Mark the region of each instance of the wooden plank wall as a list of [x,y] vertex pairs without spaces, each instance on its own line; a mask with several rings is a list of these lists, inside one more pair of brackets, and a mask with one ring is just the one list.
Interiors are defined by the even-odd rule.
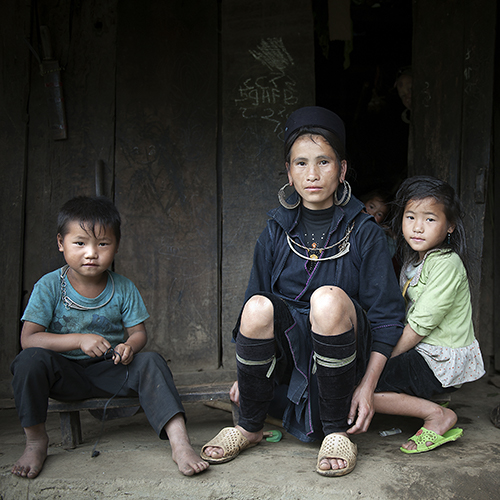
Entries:
[[[493,155],[495,164],[493,171],[493,182],[490,189],[493,193],[492,201],[489,206],[491,207],[491,224],[493,228],[491,239],[491,247],[493,273],[491,273],[491,299],[493,306],[492,323],[492,327],[494,339],[494,368],[500,373],[500,309],[498,305],[500,301],[500,220],[500,203],[494,203],[494,200],[500,199],[500,37],[497,32],[495,47],[495,77],[493,108],[494,119],[493,134]],[[500,17],[500,12],[497,11],[497,28]]]
[[473,3],[466,0],[435,2],[431,0],[422,0],[414,4],[413,78],[412,121],[410,132],[410,142],[409,175],[428,174],[447,180],[457,191],[464,205],[466,229],[471,256],[470,267],[473,301],[474,320],[477,334],[485,354],[491,354],[491,329],[479,328],[481,316],[493,314],[481,300],[481,280],[483,249],[485,207],[488,176],[491,160],[492,103],[493,97],[495,25],[496,19],[496,2],[492,0],[482,0]]
[[[218,271],[216,138],[217,126],[218,14],[216,2],[200,2],[188,9],[183,2],[150,2],[142,4],[138,11],[135,0],[120,1],[117,45],[119,49],[117,64],[116,189],[116,203],[123,216],[123,241],[116,259],[116,270],[130,277],[140,289],[151,316],[147,323],[150,339],[148,347],[162,353],[169,361],[174,373],[216,370],[219,365],[218,340],[218,303],[217,276]],[[201,373],[200,382],[209,381]]]
[[0,272],[2,279],[0,306],[0,338],[1,342],[0,357],[0,393],[10,392],[10,375],[9,366],[19,348],[18,338],[22,291],[22,254],[24,227],[24,190],[26,171],[26,151],[28,123],[27,107],[29,92],[29,49],[24,39],[29,39],[30,9],[25,3],[10,1],[1,5],[4,19],[11,19],[10,30],[2,29],[0,33],[0,45],[2,53],[0,60],[0,93],[1,97],[0,140],[0,148],[2,152],[1,169],[1,187],[0,208],[2,228],[0,242],[1,259]]
[[[64,264],[56,245],[56,214],[63,203],[75,195],[96,193],[96,165],[102,165],[102,193],[114,200],[123,216],[123,237],[114,270],[130,277],[140,289],[152,318],[148,322],[149,347],[165,355],[180,383],[204,383],[233,377],[234,353],[228,336],[238,313],[248,278],[254,244],[266,221],[266,211],[276,205],[276,192],[284,182],[282,152],[282,128],[287,115],[298,106],[314,103],[314,66],[312,21],[309,3],[298,0],[270,2],[263,0],[199,0],[187,8],[184,1],[138,3],[131,0],[89,0],[85,2],[38,1],[21,6],[12,1],[0,8],[4,19],[14,20],[2,36],[2,87],[8,119],[0,119],[3,133],[0,140],[8,160],[3,162],[2,171],[9,193],[1,199],[3,213],[11,215],[3,237],[5,286],[1,306],[3,312],[0,393],[8,394],[9,364],[18,351],[19,317],[35,282],[46,273]],[[53,53],[61,66],[68,139],[55,141],[51,136],[47,99],[38,64],[22,38],[28,38],[41,58],[39,26],[44,24],[50,31]],[[29,118],[29,133],[24,132]]]
[[[45,0],[33,5],[39,7],[34,10],[35,23],[49,27],[54,55],[63,69],[62,78],[68,135],[66,140],[52,140],[48,120],[48,106],[43,79],[36,71],[36,61],[33,61],[33,73],[29,106],[30,126],[28,154],[26,226],[26,236],[24,258],[24,286],[28,293],[41,275],[60,266],[64,262],[56,247],[56,219],[58,210],[65,201],[79,194],[95,195],[95,165],[97,160],[103,160],[108,170],[107,185],[111,185],[114,148],[114,69],[116,18],[113,1],[102,2],[97,0],[79,3],[63,2],[56,0]],[[33,24],[34,48],[41,54],[41,48],[37,41],[37,25]]]
[[267,221],[266,212],[278,205],[277,194],[280,187],[287,182],[283,157],[283,127],[288,115],[298,107],[315,104],[314,85],[314,56],[312,14],[308,3],[300,0],[282,0],[270,2],[266,0],[252,0],[243,3],[237,0],[224,0],[222,15],[223,94],[222,133],[223,138],[221,183],[223,204],[222,209],[222,305],[223,361],[226,368],[234,366],[234,349],[231,345],[231,333],[241,308],[250,272],[254,246]]

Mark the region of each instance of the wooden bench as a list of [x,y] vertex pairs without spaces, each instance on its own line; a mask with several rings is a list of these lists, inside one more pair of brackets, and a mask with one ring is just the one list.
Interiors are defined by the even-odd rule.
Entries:
[[[62,438],[62,447],[66,449],[74,449],[79,444],[83,443],[80,416],[80,411],[85,410],[103,410],[108,400],[107,398],[97,398],[70,402],[65,402],[49,399],[49,403],[48,412],[52,413],[57,412],[60,416],[60,423]],[[229,392],[232,383],[227,384],[221,384],[190,386],[177,386],[182,402],[194,402],[223,401],[231,404],[233,418],[233,422],[237,424],[239,411],[238,407],[230,401]],[[137,407],[140,406],[138,397],[114,397],[107,406],[107,410],[113,409]],[[442,394],[433,396],[432,400],[439,404],[446,405],[451,402],[451,394]]]
[[[52,399],[49,400],[48,412],[52,413],[56,412],[59,413],[62,438],[62,446],[66,449],[72,449],[83,442],[80,417],[80,411],[85,410],[103,410],[109,398],[96,398],[77,401],[63,402]],[[229,391],[232,384],[212,384],[208,385],[177,387],[181,398],[182,402],[225,401],[230,402]],[[138,397],[114,397],[107,406],[107,410],[113,409],[137,407],[140,406]]]

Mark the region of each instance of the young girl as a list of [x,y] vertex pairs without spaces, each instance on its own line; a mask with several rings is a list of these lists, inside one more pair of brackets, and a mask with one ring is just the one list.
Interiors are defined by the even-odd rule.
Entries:
[[451,410],[430,401],[433,395],[455,391],[464,383],[479,379],[485,373],[481,352],[473,330],[470,294],[466,268],[466,243],[460,202],[451,185],[432,177],[418,176],[403,181],[396,195],[393,228],[403,252],[403,261],[400,284],[407,303],[406,326],[380,378],[375,395],[375,411],[381,413],[416,417],[424,419],[424,426],[400,448],[404,453],[419,453],[430,450],[462,436],[462,429],[454,428],[458,416]]

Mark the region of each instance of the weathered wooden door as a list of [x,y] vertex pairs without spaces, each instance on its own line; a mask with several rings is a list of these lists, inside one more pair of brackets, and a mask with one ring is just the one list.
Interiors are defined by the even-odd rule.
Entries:
[[[8,393],[9,364],[18,352],[19,316],[33,286],[42,275],[64,264],[56,245],[56,214],[63,203],[75,195],[102,193],[114,200],[123,218],[122,240],[114,269],[136,282],[152,318],[148,322],[149,348],[164,355],[180,383],[200,383],[233,379],[234,355],[229,335],[240,308],[249,275],[253,246],[266,221],[266,211],[277,203],[276,192],[283,183],[282,129],[288,115],[297,107],[314,104],[314,64],[312,14],[308,1],[226,0],[199,0],[188,5],[181,1],[89,0],[85,2],[39,1],[24,5],[12,1],[0,9],[12,23],[15,34],[6,35],[0,52],[10,79],[3,75],[2,87],[14,96],[5,108],[9,113],[0,119],[5,133],[0,140],[9,156],[3,170],[12,188],[2,200],[2,208],[12,211],[6,231],[4,269],[11,292],[0,305],[4,320],[0,334],[5,349],[0,350],[0,393]],[[41,59],[40,26],[49,27],[53,55],[61,68],[68,139],[54,141],[48,120],[50,106],[36,56]]]
[[488,174],[492,160],[491,154],[496,8],[496,0],[444,0],[437,2],[433,0],[421,0],[414,2],[413,83],[410,141],[409,175],[428,174],[447,180],[457,191],[464,205],[466,217],[465,222],[471,259],[471,269],[474,315],[476,331],[484,351],[491,355],[491,332],[478,328],[480,315],[488,313],[481,298],[481,283],[485,212],[487,196]]

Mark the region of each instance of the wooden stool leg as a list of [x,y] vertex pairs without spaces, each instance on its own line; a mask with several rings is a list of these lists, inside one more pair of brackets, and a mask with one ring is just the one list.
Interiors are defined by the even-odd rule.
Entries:
[[60,412],[60,423],[62,438],[62,445],[64,449],[74,449],[79,444],[83,442],[82,437],[80,417],[79,411],[73,411],[69,412]]

